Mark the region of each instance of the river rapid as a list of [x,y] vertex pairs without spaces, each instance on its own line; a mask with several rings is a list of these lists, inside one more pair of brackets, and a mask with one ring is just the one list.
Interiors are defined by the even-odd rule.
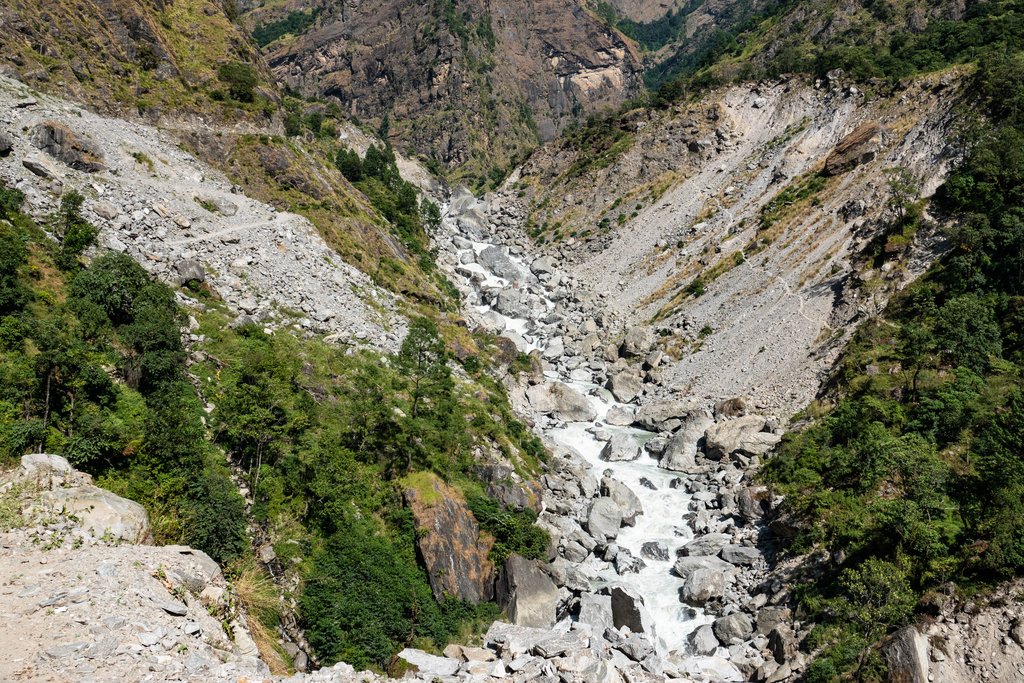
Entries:
[[[578,455],[589,464],[595,477],[609,476],[625,485],[640,500],[643,510],[632,526],[624,526],[613,543],[643,561],[639,571],[619,573],[613,564],[591,554],[584,561],[575,564],[596,591],[606,585],[624,585],[641,596],[652,623],[650,635],[660,657],[682,671],[728,681],[743,680],[739,671],[729,660],[729,649],[720,646],[714,654],[699,657],[689,652],[687,637],[699,627],[714,621],[703,609],[682,603],[679,592],[685,581],[672,571],[678,550],[695,537],[685,518],[693,498],[685,484],[685,474],[662,469],[644,449],[636,460],[608,462],[600,455],[611,434],[626,434],[639,446],[657,435],[637,428],[608,425],[604,418],[615,405],[624,408],[607,389],[593,383],[594,378],[584,364],[568,373],[561,373],[546,363],[545,382],[566,384],[585,395],[596,413],[595,421],[555,423],[536,415],[544,439]],[[544,295],[523,258],[506,252],[504,245],[488,242],[486,235],[466,233],[454,212],[446,209],[444,221],[448,232],[456,237],[459,280],[470,283],[470,291],[463,292],[468,310],[486,322],[489,328],[513,340],[522,352],[537,350],[549,358],[557,354],[562,339],[545,336],[541,319],[557,309],[556,302]],[[511,289],[529,293],[535,301],[528,317],[512,317],[498,310],[494,303],[496,293]],[[482,262],[481,253],[494,247],[501,249],[508,259],[523,275],[521,280],[496,275]],[[654,543],[668,553],[643,553],[643,547]],[[508,267],[500,268],[507,276]]]

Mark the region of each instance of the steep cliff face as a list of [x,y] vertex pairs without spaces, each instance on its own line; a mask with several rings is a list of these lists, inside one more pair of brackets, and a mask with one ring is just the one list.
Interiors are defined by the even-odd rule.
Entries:
[[[586,10],[577,0],[533,0],[529,2],[467,0],[426,3],[402,0],[385,3],[350,2],[337,6],[318,1],[301,11],[318,16],[314,25],[297,37],[284,36],[266,47],[269,63],[282,83],[305,94],[332,98],[357,117],[379,124],[386,115],[390,122],[390,135],[400,146],[462,169],[462,174],[482,179],[490,168],[505,169],[539,141],[551,139],[572,122],[589,113],[615,106],[640,90],[640,63],[626,40]],[[282,20],[281,10],[257,9],[246,20],[257,27]]]
[[688,4],[685,0],[610,0],[606,3],[619,13],[633,21],[640,23],[652,23],[665,17],[673,11],[677,11]]

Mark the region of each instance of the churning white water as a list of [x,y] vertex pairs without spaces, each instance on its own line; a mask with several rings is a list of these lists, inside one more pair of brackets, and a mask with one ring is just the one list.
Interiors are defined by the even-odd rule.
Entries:
[[[713,620],[701,610],[684,604],[678,596],[684,581],[672,572],[677,550],[694,537],[685,520],[691,497],[680,480],[684,475],[659,468],[657,462],[645,452],[635,461],[606,462],[599,455],[605,443],[592,434],[597,428],[608,433],[625,432],[641,444],[655,435],[634,428],[611,426],[604,423],[604,418],[616,402],[608,391],[595,385],[573,380],[548,370],[545,374],[547,381],[565,383],[588,396],[597,413],[596,421],[570,423],[546,430],[545,435],[563,447],[576,452],[589,463],[598,479],[605,473],[628,487],[641,501],[644,513],[638,516],[634,526],[621,528],[615,543],[646,564],[637,572],[618,573],[612,564],[592,555],[577,566],[591,581],[595,590],[606,584],[623,584],[641,596],[654,624],[656,646],[661,657],[671,657],[678,668],[694,673],[712,674],[729,681],[741,681],[742,675],[727,658],[729,653],[723,647],[712,657],[701,657],[687,654],[687,636],[700,626]],[[536,321],[506,316],[489,305],[478,305],[474,309],[493,320],[500,319],[525,353],[535,349],[544,351],[551,341],[538,334]],[[459,266],[470,274],[478,292],[518,287],[519,283],[496,276],[476,261]],[[641,547],[651,541],[662,543],[668,550],[668,560],[642,557]],[[471,250],[475,258],[492,244],[475,240],[460,255]],[[510,255],[509,259],[526,273],[530,270],[520,259]],[[541,296],[545,312],[555,309],[555,303]]]

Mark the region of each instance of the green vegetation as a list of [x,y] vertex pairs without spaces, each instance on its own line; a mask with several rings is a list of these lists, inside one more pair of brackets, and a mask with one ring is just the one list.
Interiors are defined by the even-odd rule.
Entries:
[[84,219],[81,214],[81,208],[85,198],[76,191],[72,190],[62,195],[58,210],[51,220],[51,224],[57,234],[61,235],[61,247],[55,259],[57,264],[61,269],[70,271],[76,269],[79,264],[79,259],[85,249],[93,244],[98,234],[98,230]]
[[810,174],[788,185],[771,200],[762,206],[759,212],[760,230],[766,230],[785,218],[794,214],[799,204],[814,197],[825,187],[827,179],[819,174]]
[[355,151],[342,148],[338,151],[335,158],[335,164],[344,176],[366,195],[374,207],[390,224],[407,249],[417,258],[417,263],[424,273],[436,276],[441,287],[454,301],[458,300],[457,290],[437,272],[433,254],[430,249],[429,235],[440,227],[441,215],[439,207],[426,196],[420,202],[416,186],[401,178],[396,163],[396,156],[390,145],[379,146],[371,144],[362,160]]
[[699,4],[695,2],[688,3],[686,7],[676,10],[671,10],[664,16],[653,22],[637,22],[627,17],[620,17],[614,8],[607,2],[599,0],[596,7],[597,14],[610,25],[615,27],[640,44],[645,50],[655,51],[678,39],[685,28],[688,16]]
[[85,270],[78,263],[78,253],[96,231],[80,217],[81,195],[65,193],[55,220],[64,236],[61,246],[51,243],[31,220],[15,211],[7,211],[8,223],[0,222],[0,312],[0,458],[7,461],[31,450],[64,454],[77,467],[93,474],[102,485],[146,504],[159,542],[185,542],[203,549],[220,561],[232,561],[245,549],[243,503],[203,436],[200,406],[184,375],[185,356],[180,337],[181,315],[168,288],[152,281],[128,256],[110,254],[98,258]]
[[518,510],[504,508],[497,502],[485,496],[470,496],[467,502],[482,529],[494,536],[496,542],[491,551],[491,561],[499,568],[511,554],[516,553],[530,559],[545,559],[550,539],[547,532],[535,525],[537,515],[530,509]]
[[254,89],[258,82],[258,77],[254,67],[240,62],[229,62],[218,66],[218,78],[227,85],[230,98],[238,102],[251,103],[254,99]]
[[[534,438],[513,418],[499,383],[456,381],[451,372],[449,355],[434,322],[415,318],[400,351],[391,357],[365,351],[351,353],[314,341],[299,341],[289,335],[266,335],[253,327],[231,332],[213,320],[208,330],[210,365],[200,369],[218,406],[210,418],[215,441],[229,451],[238,469],[245,473],[255,495],[251,516],[276,538],[300,539],[298,546],[278,542],[278,556],[302,557],[302,614],[309,639],[325,662],[343,658],[354,665],[386,668],[395,650],[420,637],[425,647],[441,647],[468,622],[494,615],[494,605],[474,607],[450,598],[435,602],[423,571],[416,564],[412,518],[402,504],[402,489],[422,472],[433,472],[455,485],[477,489],[473,449],[487,443],[496,445],[527,470],[537,468]],[[504,538],[509,551],[530,553],[537,533],[518,528]],[[523,520],[522,513],[494,511],[500,525],[510,516],[513,526]]]
[[566,176],[572,178],[580,176],[588,171],[606,168],[616,161],[632,144],[633,137],[623,126],[618,116],[610,115],[596,115],[587,119],[584,123],[571,126],[565,132],[563,137],[565,145],[580,151],[572,166],[566,172]]
[[[809,37],[809,23],[791,11],[799,5],[792,0],[777,0],[758,5],[755,12],[751,3],[740,3],[727,15],[720,18],[715,29],[684,43],[675,54],[644,73],[646,82],[655,91],[655,104],[670,104],[692,91],[738,80],[754,80],[790,73],[807,73],[821,78],[834,69],[842,69],[847,76],[859,81],[882,79],[892,82],[918,74],[932,72],[954,64],[972,62],[992,48],[1013,52],[1024,47],[1024,18],[1018,0],[1002,0],[968,5],[961,21],[931,17],[923,28],[911,28],[911,16],[920,3],[898,4],[868,0],[849,6],[831,2],[822,4],[816,25],[834,26],[837,32],[825,41]],[[671,15],[658,24],[664,28],[646,27],[643,31],[652,31],[650,49],[670,35]]]
[[[535,476],[544,453],[537,438],[515,420],[501,384],[485,369],[496,348],[490,339],[465,337],[458,345],[473,350],[458,378],[444,337],[462,332],[416,317],[399,351],[391,355],[347,349],[286,334],[268,335],[253,326],[231,329],[229,313],[213,300],[199,317],[204,341],[196,363],[187,367],[180,331],[185,318],[169,288],[152,280],[128,255],[104,253],[85,268],[72,260],[64,271],[55,267],[67,248],[53,243],[20,211],[20,196],[5,190],[0,237],[0,456],[6,465],[29,449],[58,453],[97,478],[99,484],[146,506],[159,542],[183,542],[202,549],[224,564],[252,556],[245,523],[259,524],[273,542],[279,559],[303,580],[297,597],[308,636],[322,659],[385,669],[398,649],[410,643],[436,649],[497,616],[496,605],[468,605],[452,597],[437,602],[415,555],[415,527],[402,499],[403,483],[429,472],[472,494],[483,528],[496,536],[495,559],[514,551],[536,558],[549,542],[528,511],[506,510],[482,494],[474,451],[499,452],[527,476]],[[226,462],[254,493],[249,518]],[[57,217],[71,224],[80,219],[73,194]],[[276,626],[280,613],[263,609],[258,618],[268,629]],[[216,406],[209,414],[201,407],[206,400]]]
[[260,47],[264,47],[286,35],[300,35],[313,25],[320,14],[320,8],[314,8],[309,11],[302,11],[298,10],[289,12],[285,18],[271,23],[257,25],[252,31],[253,38]]
[[[971,126],[956,143],[964,155],[938,194],[937,205],[951,217],[953,251],[890,305],[884,317],[863,327],[848,351],[836,379],[837,406],[803,432],[788,437],[765,471],[765,478],[786,497],[785,509],[802,527],[795,550],[825,550],[833,560],[822,576],[799,587],[801,607],[819,625],[808,645],[823,651],[807,673],[808,681],[834,681],[851,673],[859,680],[876,680],[881,665],[875,652],[867,647],[926,607],[928,593],[949,580],[969,589],[1024,572],[1024,535],[1020,521],[1024,511],[1024,336],[1024,157],[1020,153],[1024,137],[1024,55],[1000,50],[982,60],[974,82],[975,108],[987,115],[987,124]],[[899,225],[908,214],[894,210],[894,221]],[[889,173],[891,182],[905,182],[900,173]]]

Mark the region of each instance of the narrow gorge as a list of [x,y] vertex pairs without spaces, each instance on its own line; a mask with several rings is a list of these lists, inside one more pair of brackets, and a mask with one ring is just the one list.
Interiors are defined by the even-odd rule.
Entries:
[[806,2],[799,0],[379,0],[105,0],[98,4],[0,1],[0,607],[0,682],[392,683],[739,683],[1008,683],[1024,680],[1024,13],[1020,0]]

